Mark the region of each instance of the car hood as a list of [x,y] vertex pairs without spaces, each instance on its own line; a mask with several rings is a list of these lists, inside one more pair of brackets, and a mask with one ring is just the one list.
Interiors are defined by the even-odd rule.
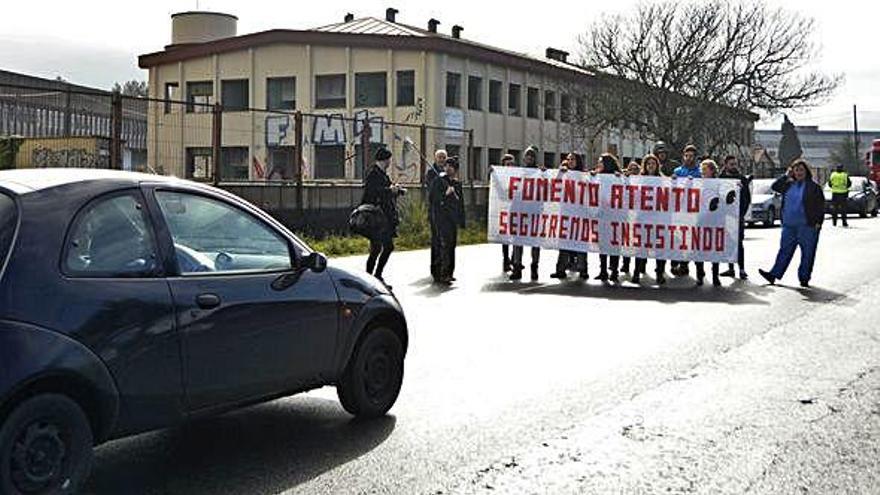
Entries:
[[331,265],[327,269],[334,282],[337,286],[340,296],[344,300],[352,302],[351,299],[368,299],[380,295],[393,295],[384,285],[372,276],[360,271],[350,270]]
[[771,194],[758,194],[752,196],[751,205],[763,205],[767,203],[772,201],[774,196]]

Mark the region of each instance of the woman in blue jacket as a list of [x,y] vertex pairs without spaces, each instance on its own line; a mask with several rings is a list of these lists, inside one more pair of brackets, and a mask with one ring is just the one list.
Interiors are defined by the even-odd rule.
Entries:
[[821,187],[813,181],[813,175],[806,161],[799,159],[791,165],[787,174],[777,179],[772,186],[773,190],[783,195],[782,210],[782,230],[780,248],[773,268],[769,271],[758,270],[762,277],[772,284],[783,276],[793,258],[795,250],[799,247],[801,251],[801,258],[798,274],[801,287],[809,287],[821,226],[824,220],[824,195]]

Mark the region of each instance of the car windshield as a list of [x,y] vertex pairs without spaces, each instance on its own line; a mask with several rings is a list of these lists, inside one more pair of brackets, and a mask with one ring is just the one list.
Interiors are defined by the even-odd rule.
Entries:
[[6,194],[0,193],[0,271],[6,259],[14,237],[17,220],[17,208],[13,199]]
[[755,180],[753,184],[753,195],[766,195],[773,194],[771,187],[773,183],[773,180]]

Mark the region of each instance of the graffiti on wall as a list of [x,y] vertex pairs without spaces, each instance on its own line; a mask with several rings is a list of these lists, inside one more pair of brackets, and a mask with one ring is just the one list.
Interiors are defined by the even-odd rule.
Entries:
[[80,148],[64,149],[52,149],[41,146],[37,146],[32,152],[32,166],[35,168],[107,168],[109,165],[109,156],[100,152],[96,153],[93,151]]

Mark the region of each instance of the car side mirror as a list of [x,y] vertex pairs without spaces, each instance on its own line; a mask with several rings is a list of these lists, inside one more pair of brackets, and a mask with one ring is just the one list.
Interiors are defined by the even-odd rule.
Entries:
[[303,268],[308,269],[316,273],[320,273],[326,270],[328,263],[327,257],[323,254],[318,252],[312,252],[303,259],[302,266]]

